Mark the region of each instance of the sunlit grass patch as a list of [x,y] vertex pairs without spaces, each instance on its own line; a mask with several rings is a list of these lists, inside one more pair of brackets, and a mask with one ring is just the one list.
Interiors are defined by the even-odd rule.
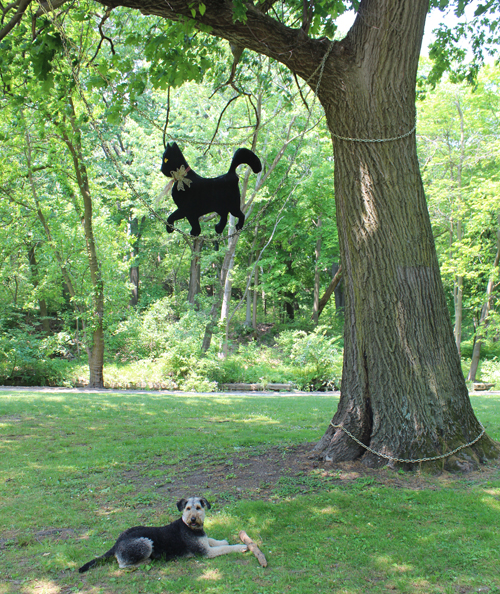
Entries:
[[[337,403],[332,395],[267,395],[68,393],[2,392],[0,400],[0,526],[0,594],[80,593],[84,594],[203,593],[226,594],[236,592],[263,594],[385,593],[390,591],[414,594],[473,592],[499,593],[498,559],[500,552],[499,504],[500,478],[498,471],[461,476],[427,477],[420,483],[386,469],[366,475],[361,467],[317,468],[287,474],[286,458],[300,444],[317,440],[322,435]],[[125,527],[140,524],[164,524],[178,517],[173,488],[202,472],[208,473],[203,492],[213,504],[205,523],[210,536],[238,543],[238,531],[244,529],[264,551],[270,565],[264,570],[251,553],[211,559],[183,559],[167,564],[155,562],[131,572],[123,572],[113,562],[81,575],[75,570],[83,563],[106,550]],[[258,491],[238,492],[240,468],[268,456],[273,449],[278,471],[268,482],[265,498]],[[500,437],[500,402],[489,395],[473,397],[473,405],[491,437]],[[210,479],[219,471],[219,490],[211,492]]]

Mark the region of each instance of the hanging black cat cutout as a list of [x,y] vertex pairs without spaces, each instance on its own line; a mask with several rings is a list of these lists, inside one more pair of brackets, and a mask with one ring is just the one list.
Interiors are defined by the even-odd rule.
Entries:
[[172,198],[178,208],[167,219],[166,230],[170,233],[174,231],[173,222],[186,217],[191,225],[191,236],[200,236],[201,230],[198,218],[213,211],[221,217],[215,228],[218,234],[222,233],[227,223],[228,213],[238,218],[236,229],[241,230],[244,224],[245,216],[241,209],[240,200],[239,179],[235,169],[242,164],[250,165],[254,173],[258,173],[263,169],[260,160],[250,149],[240,148],[235,152],[228,173],[214,178],[203,178],[193,171],[189,166],[176,142],[167,144],[163,157],[161,171],[165,176],[173,178],[167,187],[167,192],[172,186]]

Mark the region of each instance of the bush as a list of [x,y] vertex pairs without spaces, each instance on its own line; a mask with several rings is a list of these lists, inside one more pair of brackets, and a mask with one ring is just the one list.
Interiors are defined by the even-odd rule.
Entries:
[[6,385],[42,386],[47,385],[54,386],[65,385],[65,377],[67,365],[66,361],[56,358],[67,351],[64,346],[67,339],[67,335],[57,335],[48,337],[38,334],[29,333],[22,329],[10,329],[0,333],[0,384]]
[[288,365],[284,365],[277,352],[269,347],[264,346],[260,346],[255,343],[251,343],[239,347],[236,353],[231,354],[228,358],[222,360],[218,360],[217,365],[213,365],[211,372],[211,378],[220,384],[227,383],[268,383],[294,381],[289,375]]
[[496,388],[500,387],[500,359],[496,358],[489,360],[483,360],[480,364],[480,373],[481,381],[488,383],[494,383]]
[[[198,391],[214,391],[217,387],[217,383],[211,376],[216,374],[213,370],[218,366],[209,356],[204,358],[201,347],[207,321],[206,316],[187,304],[176,305],[172,298],[166,297],[152,304],[142,314],[134,313],[117,327],[109,343],[114,352],[114,358],[122,362],[131,361],[133,368],[146,367],[154,376],[154,382],[164,386],[169,385],[173,388]],[[138,383],[130,379],[127,383]]]
[[284,331],[276,340],[278,346],[284,354],[294,365],[295,380],[299,388],[306,390],[319,390],[339,388],[342,371],[342,350],[339,345],[341,336],[328,336],[326,327],[318,326],[313,332],[309,333],[299,330]]

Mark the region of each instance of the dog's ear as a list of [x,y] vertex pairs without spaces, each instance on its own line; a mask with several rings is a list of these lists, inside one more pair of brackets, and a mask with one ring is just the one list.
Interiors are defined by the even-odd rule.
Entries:
[[207,508],[208,510],[211,509],[211,505],[205,498],[201,497],[200,500],[200,502],[202,506]]
[[187,499],[184,498],[179,501],[176,504],[179,511],[183,511],[187,504]]

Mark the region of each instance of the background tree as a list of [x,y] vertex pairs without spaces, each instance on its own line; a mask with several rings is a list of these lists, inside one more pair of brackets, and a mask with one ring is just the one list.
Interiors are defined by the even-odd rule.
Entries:
[[[11,109],[22,135],[16,134],[11,141],[11,147],[20,168],[25,172],[20,180],[13,177],[6,181],[5,193],[11,201],[37,217],[36,227],[44,237],[44,243],[52,252],[56,260],[77,319],[82,325],[88,357],[90,387],[103,387],[105,292],[104,286],[106,273],[103,269],[106,259],[99,251],[97,242],[94,190],[90,177],[89,154],[83,145],[82,132],[86,125],[86,119],[76,91],[74,78],[63,53],[54,61],[49,61],[62,47],[61,39],[57,34],[39,40],[30,47],[31,55],[11,55],[7,95]],[[60,212],[77,244],[70,241],[58,242],[64,237],[66,229],[53,216]],[[73,210],[71,214],[61,212],[58,202],[60,198]],[[30,264],[34,265],[34,254],[30,252]],[[28,188],[31,196],[27,201],[24,197]],[[84,55],[86,46],[80,46],[79,51]],[[75,256],[82,269],[71,260]],[[120,264],[115,261],[115,271],[120,269]],[[111,246],[115,237],[107,239]],[[85,243],[77,247],[81,238]],[[56,157],[66,154],[60,161]],[[115,303],[121,298],[118,292]],[[25,104],[25,96],[31,97]],[[81,261],[84,254],[86,262]]]
[[[498,150],[499,74],[498,67],[485,67],[480,73],[474,87],[464,83],[453,83],[449,80],[443,81],[433,90],[427,89],[424,100],[419,102],[419,116],[423,132],[419,139],[419,153],[423,167],[423,174],[445,286],[450,288],[448,295],[453,297],[453,309],[455,313],[455,337],[457,348],[461,348],[462,334],[468,345],[474,342],[473,354],[468,379],[474,381],[477,371],[479,346],[488,335],[494,338],[499,330],[494,315],[489,315],[488,333],[483,335],[487,310],[494,314],[495,296],[492,291],[498,277],[498,271],[495,264],[497,248],[499,174]],[[424,64],[424,73],[428,73],[428,64]]]

